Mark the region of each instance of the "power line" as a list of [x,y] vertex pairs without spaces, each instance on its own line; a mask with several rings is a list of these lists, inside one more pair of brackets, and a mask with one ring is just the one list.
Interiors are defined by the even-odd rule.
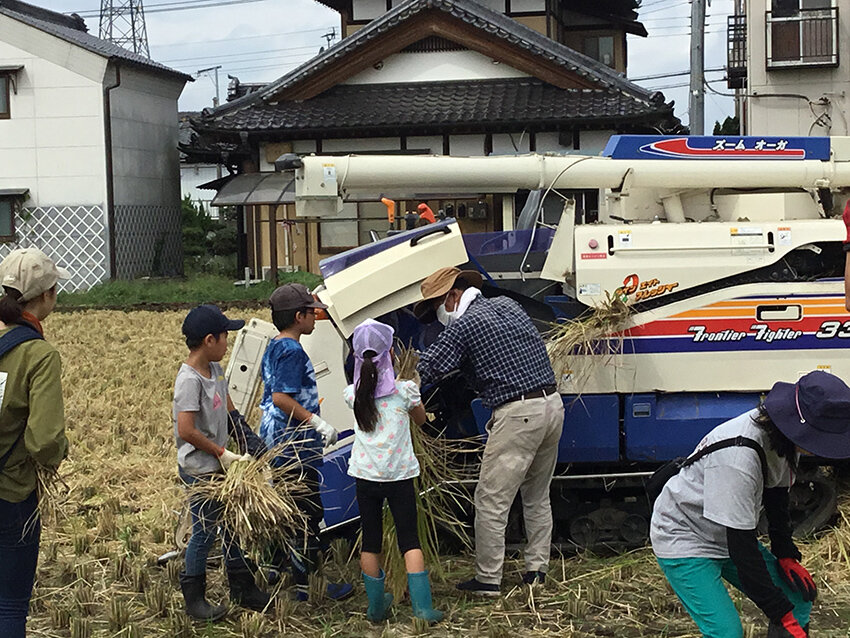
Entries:
[[248,36],[244,36],[231,38],[207,39],[198,41],[186,41],[175,43],[165,44],[159,45],[155,44],[150,46],[157,48],[168,48],[180,46],[188,46],[198,44],[206,44],[218,42],[229,42],[241,40],[262,38],[265,39],[293,35],[299,35],[308,33],[312,33],[320,31],[327,31],[329,27],[320,27],[322,28],[309,29],[272,34],[256,34]]
[[[253,3],[266,1],[264,0],[184,0],[180,2],[170,2],[153,4],[145,9],[146,13],[152,13],[178,11],[217,7],[222,6]],[[99,12],[92,10],[73,11],[83,18],[91,18],[99,16]]]
[[[248,64],[260,62],[269,62],[270,60],[266,57],[262,57],[258,58],[254,58],[241,60],[223,61],[221,63],[224,68],[229,71],[233,68],[231,65],[238,66],[242,64]],[[291,60],[286,64],[300,64],[308,60],[312,59],[313,56],[309,54],[297,54],[299,55],[285,56],[281,56],[276,59],[284,59]],[[187,63],[182,65],[178,65],[177,69],[187,69],[191,67],[191,63]],[[218,62],[220,61],[214,60],[212,62]],[[271,65],[275,67],[279,65]]]
[[[672,77],[685,76],[690,75],[690,70],[685,70],[685,71],[665,73],[654,75],[630,78],[628,79],[633,82],[637,82]],[[705,73],[722,72],[727,70],[723,67],[717,67],[719,68],[707,69],[704,70]]]
[[[650,11],[643,12],[643,15],[646,15],[668,10],[689,4],[688,0],[682,0],[671,5],[654,9]],[[641,21],[641,13],[639,10],[638,20]]]
[[[646,87],[648,90],[659,91],[676,88],[690,87],[690,82],[687,83],[680,83],[668,85],[657,87]],[[714,80],[705,80],[705,84],[725,82],[727,78],[721,78]]]
[[[237,53],[217,55],[209,54],[202,56],[158,60],[159,62],[164,63],[190,62],[200,60],[209,60],[214,59],[219,60],[227,58],[285,52],[288,51],[304,51],[308,50],[317,51],[317,45],[306,45],[306,46],[275,49],[248,51]],[[282,56],[286,58],[291,56]],[[235,62],[242,60],[233,60]]]

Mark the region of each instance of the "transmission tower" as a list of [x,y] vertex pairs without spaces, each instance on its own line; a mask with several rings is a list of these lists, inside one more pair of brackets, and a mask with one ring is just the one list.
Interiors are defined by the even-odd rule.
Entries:
[[149,58],[150,54],[146,30],[143,0],[101,0],[99,37],[131,51]]

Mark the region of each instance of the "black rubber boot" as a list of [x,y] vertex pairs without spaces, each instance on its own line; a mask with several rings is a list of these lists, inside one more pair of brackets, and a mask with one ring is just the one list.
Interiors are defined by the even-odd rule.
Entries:
[[225,616],[228,610],[228,605],[210,605],[205,598],[206,584],[206,575],[190,576],[182,571],[179,577],[181,589],[184,597],[186,614],[195,619],[205,621],[216,621]]
[[245,566],[241,568],[227,569],[227,576],[229,584],[231,600],[236,604],[255,611],[265,611],[268,609],[271,597],[266,593],[259,589],[256,585],[253,572]]

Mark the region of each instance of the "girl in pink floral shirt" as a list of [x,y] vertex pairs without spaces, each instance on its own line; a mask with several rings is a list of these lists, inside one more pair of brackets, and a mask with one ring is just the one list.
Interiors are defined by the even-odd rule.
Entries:
[[383,508],[386,499],[396,525],[398,545],[403,556],[408,574],[408,584],[414,616],[437,623],[444,615],[433,609],[430,585],[418,536],[414,478],[419,475],[420,469],[413,450],[410,432],[411,418],[417,426],[424,423],[426,416],[417,385],[412,381],[396,381],[392,363],[392,347],[394,332],[391,327],[373,320],[366,320],[355,328],[353,335],[353,347],[355,363],[354,384],[344,389],[344,399],[354,411],[356,426],[348,473],[356,479],[356,490],[362,530],[361,567],[369,604],[366,617],[377,623],[385,619],[393,597],[384,591],[385,574],[382,568]]

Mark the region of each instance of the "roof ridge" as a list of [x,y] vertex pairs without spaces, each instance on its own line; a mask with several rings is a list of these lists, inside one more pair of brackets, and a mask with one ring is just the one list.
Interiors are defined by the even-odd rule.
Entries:
[[27,3],[20,0],[0,0],[0,6],[19,13],[41,20],[84,32],[89,32],[84,19],[75,13],[68,15],[45,8]]

